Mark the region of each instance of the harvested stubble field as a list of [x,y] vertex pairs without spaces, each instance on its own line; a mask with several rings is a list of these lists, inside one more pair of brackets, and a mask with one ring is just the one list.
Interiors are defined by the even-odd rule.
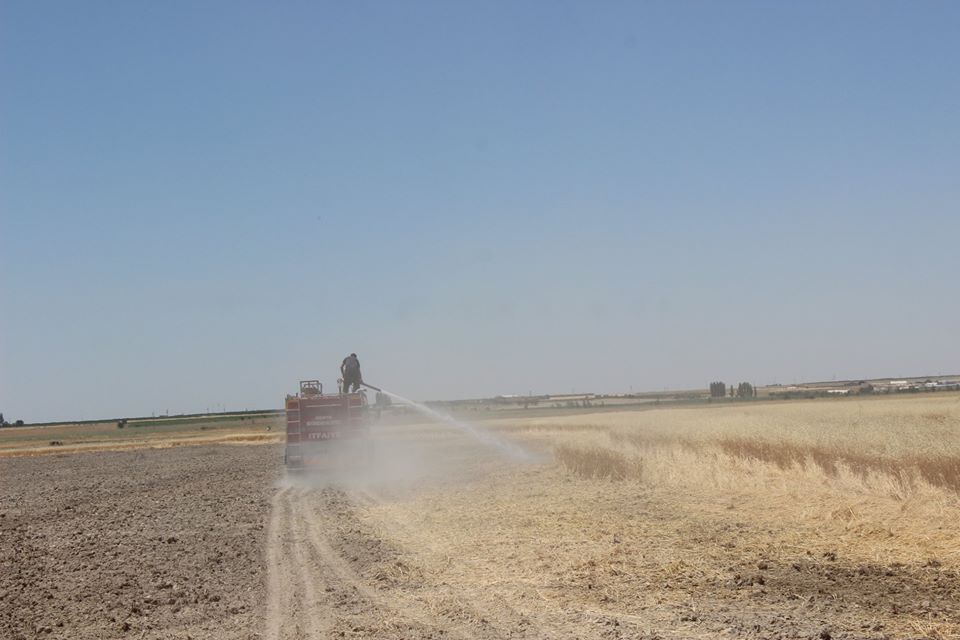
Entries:
[[91,453],[0,460],[4,489],[0,501],[0,637],[297,638],[947,638],[960,636],[960,395],[941,394],[922,397],[742,404],[489,421],[488,429],[535,452],[531,461],[517,462],[440,425],[382,425],[376,450],[363,466],[340,473],[286,476],[279,446],[208,445],[136,452]]
[[278,441],[282,440],[283,416],[259,416],[205,416],[177,419],[160,418],[131,421],[119,428],[116,421],[16,427],[0,429],[0,457],[32,456],[78,452],[109,451],[150,448],[167,448],[180,445],[221,443],[228,442]]

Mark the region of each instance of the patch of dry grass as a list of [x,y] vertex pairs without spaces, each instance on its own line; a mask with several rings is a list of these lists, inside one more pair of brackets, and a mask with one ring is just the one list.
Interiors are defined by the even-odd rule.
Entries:
[[[644,625],[670,631],[677,637],[727,636],[731,610],[758,615],[754,622],[771,632],[783,623],[782,612],[800,622],[800,627],[779,629],[786,637],[815,637],[825,620],[837,631],[854,638],[868,624],[881,622],[890,637],[956,637],[960,631],[950,590],[960,564],[960,493],[957,480],[960,451],[959,396],[944,395],[859,401],[818,401],[619,412],[497,422],[493,426],[505,436],[538,450],[553,451],[553,463],[489,470],[481,481],[451,491],[447,486],[420,495],[412,501],[372,507],[370,515],[403,526],[384,526],[428,567],[427,575],[487,610],[512,610],[554,626],[561,619],[566,630],[583,624],[578,637],[598,637],[584,612],[611,619],[639,637]],[[903,610],[905,589],[930,589],[914,606],[932,597],[933,613]]]
[[[817,472],[828,479],[852,476],[868,484],[879,474],[899,485],[902,492],[916,489],[919,483],[960,494],[960,398],[955,394],[941,394],[934,396],[856,400],[829,399],[809,402],[743,404],[717,407],[681,408],[628,412],[615,412],[520,421],[495,425],[525,440],[543,440],[588,449],[603,446],[625,455],[652,458],[675,464],[694,462],[693,476],[699,476],[705,465],[713,468],[713,474],[741,474],[746,466],[722,462],[727,459],[762,463],[784,473],[793,467]],[[651,460],[647,470],[666,467]]]
[[896,458],[846,449],[804,445],[781,441],[777,442],[756,438],[732,437],[719,439],[715,442],[724,453],[738,458],[751,459],[773,464],[783,471],[795,465],[802,468],[812,464],[827,476],[836,477],[842,467],[846,467],[851,473],[862,478],[871,473],[885,474],[908,489],[919,478],[932,486],[960,492],[960,456],[954,455],[927,453]]
[[[611,469],[626,479],[642,478],[643,486],[683,492],[687,499],[707,499],[722,508],[750,511],[749,520],[777,527],[789,525],[800,532],[817,522],[816,537],[841,542],[866,562],[894,556],[908,562],[927,555],[960,563],[960,542],[955,531],[960,529],[960,395],[940,394],[936,396],[743,404],[718,407],[678,408],[572,416],[499,423],[495,427],[530,446],[554,451],[558,466],[573,478],[590,480]],[[632,464],[643,470],[641,475],[620,471]]]
[[579,448],[574,446],[560,445],[554,449],[555,458],[566,468],[580,477],[594,479],[624,480],[630,478],[640,478],[642,474],[642,460],[624,454],[610,449],[599,447]]

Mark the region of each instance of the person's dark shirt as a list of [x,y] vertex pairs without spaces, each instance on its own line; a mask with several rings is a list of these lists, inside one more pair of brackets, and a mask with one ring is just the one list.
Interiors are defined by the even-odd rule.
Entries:
[[360,370],[360,364],[358,358],[351,356],[347,356],[349,357],[344,358],[342,365],[344,374],[358,374]]

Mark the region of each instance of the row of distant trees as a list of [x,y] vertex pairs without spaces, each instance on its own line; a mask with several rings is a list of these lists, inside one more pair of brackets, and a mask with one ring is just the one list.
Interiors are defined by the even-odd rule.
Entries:
[[757,397],[757,390],[751,383],[745,382],[741,382],[735,388],[732,384],[728,387],[724,382],[716,381],[710,383],[710,394],[711,398],[725,398],[729,392],[729,397],[746,398]]
[[22,426],[24,423],[24,421],[19,419],[12,424],[6,421],[2,413],[0,413],[0,427],[15,426]]

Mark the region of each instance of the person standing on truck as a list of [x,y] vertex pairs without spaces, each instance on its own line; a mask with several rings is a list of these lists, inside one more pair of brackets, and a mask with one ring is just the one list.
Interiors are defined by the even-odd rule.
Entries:
[[354,393],[359,389],[362,382],[362,378],[359,361],[355,353],[351,353],[348,357],[344,358],[340,368],[342,377],[342,392],[345,394],[350,393],[350,387]]

